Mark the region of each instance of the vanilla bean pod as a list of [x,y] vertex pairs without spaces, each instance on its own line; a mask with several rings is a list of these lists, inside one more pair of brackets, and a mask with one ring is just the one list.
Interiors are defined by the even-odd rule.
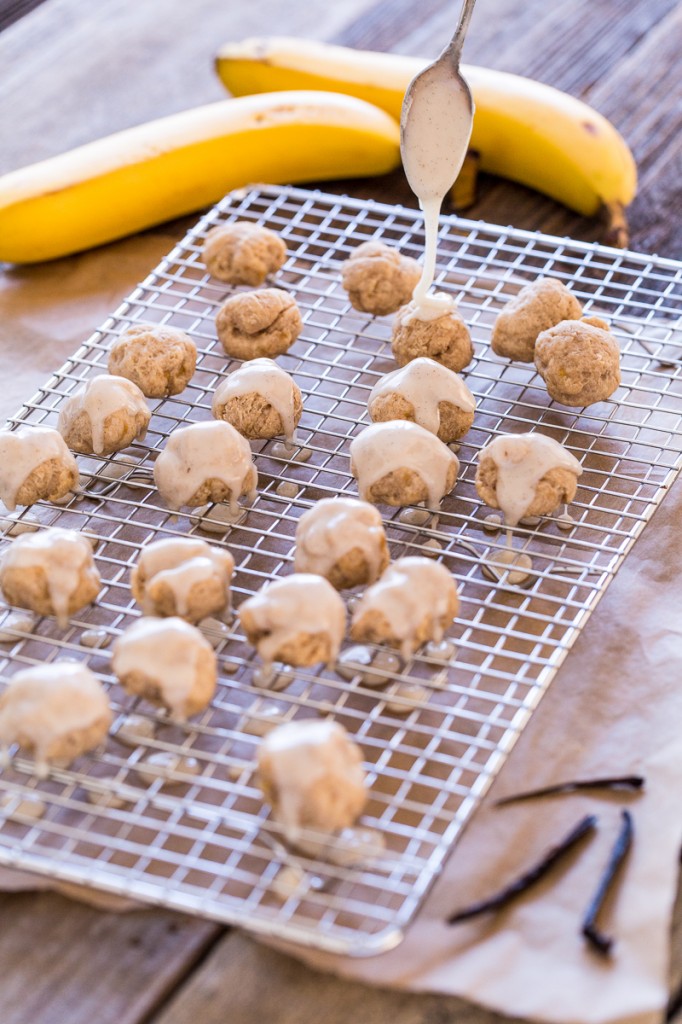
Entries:
[[495,806],[503,806],[514,803],[550,795],[560,794],[583,790],[600,789],[624,789],[637,792],[643,789],[645,781],[644,776],[634,775],[598,778],[582,780],[572,780],[555,784],[534,790],[526,791],[500,798],[495,801]]
[[447,918],[447,923],[451,925],[468,919],[486,912],[501,909],[541,880],[552,868],[587,836],[593,833],[596,827],[597,817],[593,815],[587,815],[579,822],[560,843],[550,848],[543,856],[539,862],[493,896],[473,904]]
[[632,843],[634,831],[632,818],[628,810],[623,810],[621,830],[614,844],[608,861],[596,891],[589,905],[582,924],[582,934],[594,950],[607,957],[611,952],[614,939],[599,930],[596,923],[597,918],[605,900],[614,883],[619,869],[625,858]]

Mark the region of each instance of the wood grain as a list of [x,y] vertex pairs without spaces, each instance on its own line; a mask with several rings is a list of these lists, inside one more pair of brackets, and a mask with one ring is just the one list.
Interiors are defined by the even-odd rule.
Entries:
[[216,948],[173,1000],[150,1020],[149,1024],[186,1024],[189,1020],[209,1024],[303,1024],[347,1024],[354,1021],[360,1024],[478,1024],[513,1024],[513,1020],[471,1005],[457,998],[385,990],[315,972],[286,956],[260,946],[238,933],[231,933]]
[[0,4],[0,32],[9,26],[23,17],[41,4],[44,0],[5,0],[4,4]]
[[[38,9],[0,35],[0,66],[3,70],[0,97],[0,122],[3,126],[3,144],[0,148],[0,173],[34,162],[106,134],[196,105],[226,98],[226,94],[213,69],[214,56],[221,43],[264,32],[264,27],[281,25],[282,4],[277,0],[261,0],[225,5],[209,0],[153,0],[139,3],[132,0],[48,0]],[[315,4],[299,1],[288,5],[286,29],[290,34],[326,39],[371,4],[371,0],[344,0],[344,4]]]
[[0,896],[0,962],[2,966],[0,1017],[5,1024],[139,1024],[186,976],[221,931],[215,924],[167,912],[136,911],[123,914],[104,913],[53,893]]
[[[502,1024],[505,1019],[454,999],[383,991],[321,975],[236,933],[159,910],[122,915],[99,912],[52,895],[0,896],[2,985],[1,1024],[144,1024],[225,1024],[305,1024],[309,1022],[379,1024]],[[283,33],[331,39],[348,45],[435,56],[449,36],[457,13],[450,0],[344,0],[344,4],[314,4],[306,0],[288,0],[285,23],[278,0],[217,4],[211,0],[97,0],[50,0],[0,35],[0,65],[3,69],[0,121],[4,127],[0,173],[128,125],[224,96],[212,70],[212,58],[220,43],[252,34]],[[634,246],[680,256],[681,111],[669,97],[677,67],[682,6],[674,0],[568,0],[559,5],[540,0],[479,0],[464,54],[467,60],[538,78],[586,98],[616,123],[635,150],[641,173],[641,192],[631,210]],[[53,321],[70,291],[46,286],[54,277],[89,282],[89,303],[112,308],[129,288],[118,267],[122,248],[137,246],[132,240],[55,264],[3,274],[7,323],[22,323],[17,309],[32,310],[31,327],[49,339]],[[526,189],[483,176],[472,217],[586,239],[599,238],[601,227]],[[415,205],[401,172],[377,180],[324,185],[331,191]],[[138,240],[141,276],[156,263],[158,239],[166,247],[185,232],[187,220],[168,224]],[[673,949],[672,989],[682,982],[682,901],[678,903]],[[15,0],[4,13],[20,12],[34,0]]]

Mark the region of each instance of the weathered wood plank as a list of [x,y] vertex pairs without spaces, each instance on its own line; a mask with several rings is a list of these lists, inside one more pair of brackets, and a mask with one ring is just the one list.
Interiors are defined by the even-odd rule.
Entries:
[[0,5],[0,32],[9,26],[23,17],[41,4],[44,0],[5,0],[4,4]]
[[624,61],[591,92],[590,99],[605,115],[615,119],[633,149],[640,173],[639,194],[631,210],[631,226],[638,245],[644,250],[678,258],[682,256],[682,106],[679,100],[679,40],[682,33],[682,5],[678,4]]
[[267,1021],[271,1024],[348,1024],[351,1020],[364,1024],[451,1024],[512,1024],[512,1020],[454,998],[379,989],[316,972],[281,954],[257,945],[239,933],[233,932],[219,943],[174,999],[151,1020],[148,1024],[186,1024],[189,1020],[209,1024],[262,1024]]
[[[368,1024],[394,1018],[397,1024],[501,1024],[503,1019],[457,1000],[380,991],[317,974],[286,957],[264,950],[235,933],[220,940],[188,982],[182,982],[221,934],[215,926],[156,911],[119,917],[80,907],[53,896],[0,897],[3,1024],[52,1024],[56,1021],[141,1024],[167,999],[166,1007],[153,1017],[157,1024],[270,1021],[280,1024],[322,1019],[332,1024],[356,1019]],[[252,33],[272,32],[335,37],[355,45],[434,55],[450,33],[453,19],[451,4],[442,0],[373,2],[365,0],[323,5],[291,0],[284,25],[279,2],[254,0],[235,9],[206,1],[156,0],[152,5],[110,0],[91,5],[73,0],[47,0],[44,7],[0,37],[5,106],[0,108],[6,136],[0,158],[3,167],[15,166],[128,124],[224,95],[211,70],[211,56],[222,41]],[[666,213],[677,195],[667,163],[670,135],[678,122],[656,117],[655,103],[644,121],[639,114],[647,95],[664,109],[668,84],[661,72],[660,54],[671,60],[680,16],[668,0],[549,4],[530,0],[519,9],[516,0],[479,0],[466,58],[531,75],[583,93],[636,139],[645,189],[633,210],[634,244],[670,253],[676,221]],[[580,237],[597,237],[597,226],[520,187],[486,179],[472,216]],[[93,268],[89,300],[115,291],[118,247],[77,258],[80,266]],[[401,173],[380,181],[338,183],[337,191],[414,204]],[[14,301],[27,308],[48,271],[39,267],[12,276]],[[46,339],[60,296],[56,292],[40,311]],[[186,221],[158,229],[166,238],[181,236]],[[592,51],[598,17],[608,28]],[[679,976],[682,956],[678,926],[674,960]],[[660,82],[646,80],[651,66],[656,67]],[[549,25],[556,41],[544,45]],[[344,30],[343,26],[362,11],[368,11]],[[126,54],[126,72],[121,74],[121,52]],[[68,277],[71,264],[63,260],[62,273]],[[652,26],[668,12],[658,31]]]
[[115,131],[199,104],[226,98],[226,94],[213,69],[214,56],[221,43],[278,28],[291,34],[326,39],[371,4],[371,0],[344,0],[344,4],[316,4],[294,1],[287,7],[286,24],[282,22],[280,0],[254,0],[248,3],[222,5],[210,0],[156,0],[152,3],[135,3],[130,0],[99,0],[94,4],[77,0],[48,0],[39,8],[0,35],[0,62],[3,84],[0,94],[0,123],[3,127],[3,144],[0,148],[0,174]]
[[0,1016],[4,1024],[139,1024],[183,979],[221,932],[219,926],[166,911],[136,911],[123,914],[105,913],[54,894],[26,894],[0,897],[0,962],[2,966],[2,983],[0,987]]

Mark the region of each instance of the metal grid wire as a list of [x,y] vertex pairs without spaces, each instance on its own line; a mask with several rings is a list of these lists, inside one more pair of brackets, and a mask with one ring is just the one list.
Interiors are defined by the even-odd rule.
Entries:
[[[105,749],[38,780],[20,754],[0,777],[0,862],[331,950],[368,955],[394,946],[603,591],[680,468],[682,453],[682,333],[682,267],[671,261],[452,218],[442,218],[437,286],[454,295],[475,339],[476,357],[464,375],[479,404],[474,427],[460,443],[461,475],[438,520],[416,525],[403,510],[383,508],[392,557],[427,552],[440,559],[457,576],[463,604],[446,646],[382,668],[383,687],[362,671],[292,670],[275,694],[263,690],[256,657],[233,618],[214,637],[221,672],[217,694],[209,709],[182,727],[125,694],[111,675],[109,650],[84,644],[94,628],[101,643],[114,638],[140,614],[129,592],[129,574],[141,546],[158,537],[194,535],[228,546],[236,558],[235,605],[273,577],[291,572],[294,529],[301,513],[323,496],[356,493],[347,455],[349,442],[367,422],[366,397],[380,375],[392,369],[389,318],[371,318],[352,309],[340,285],[340,262],[364,239],[382,239],[419,258],[423,249],[422,218],[413,211],[293,189],[264,186],[233,193],[209,213],[11,422],[55,424],[60,403],[86,378],[105,370],[111,341],[133,322],[167,323],[189,331],[201,350],[197,374],[181,396],[155,402],[147,440],[107,459],[83,460],[84,489],[59,506],[43,504],[4,520],[4,543],[29,517],[93,534],[103,587],[99,600],[61,629],[48,617],[27,634],[0,619],[2,680],[22,667],[67,657],[87,663],[107,685],[117,719]],[[153,460],[175,425],[209,418],[212,393],[231,367],[215,338],[214,315],[231,288],[208,277],[200,259],[202,240],[208,228],[234,218],[256,221],[281,233],[289,256],[275,283],[293,293],[303,313],[304,331],[280,364],[295,377],[304,394],[304,413],[293,453],[276,440],[253,444],[260,480],[257,500],[234,522],[222,521],[223,506],[173,517],[161,503],[150,476]],[[360,860],[323,851],[316,859],[284,849],[259,793],[254,767],[258,730],[275,720],[332,715],[361,745],[372,796],[361,824],[380,833],[386,849]],[[593,311],[610,319],[623,353],[623,385],[611,400],[580,411],[553,405],[532,367],[495,358],[487,344],[495,314],[520,285],[542,274],[558,277]],[[552,517],[514,529],[514,545],[532,555],[532,568],[524,586],[501,585],[482,574],[482,561],[505,542],[482,527],[487,514],[473,487],[476,453],[497,432],[535,429],[554,437],[582,460],[583,470],[568,532]],[[133,710],[153,723],[152,735],[128,746],[115,737],[117,728]],[[160,751],[186,758],[170,769],[146,760]],[[284,866],[298,870],[296,885],[284,892],[280,883]]]

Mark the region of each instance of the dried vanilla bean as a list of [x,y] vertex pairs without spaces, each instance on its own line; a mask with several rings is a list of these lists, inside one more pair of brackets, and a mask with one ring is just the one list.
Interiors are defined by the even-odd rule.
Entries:
[[645,781],[644,776],[634,775],[627,775],[623,776],[609,777],[581,780],[572,780],[555,784],[535,790],[527,791],[503,797],[495,801],[495,806],[503,806],[514,803],[550,795],[567,793],[584,790],[601,789],[624,789],[635,792],[643,789]]
[[627,810],[623,810],[621,830],[614,844],[607,864],[596,891],[589,905],[582,924],[582,934],[594,950],[605,956],[610,954],[613,944],[613,938],[604,934],[597,927],[596,920],[606,898],[614,883],[618,870],[623,862],[631,846],[634,832],[632,817]]
[[447,918],[447,924],[454,924],[486,912],[501,909],[518,897],[547,875],[554,865],[564,857],[586,837],[595,831],[597,819],[596,815],[587,815],[575,826],[561,842],[549,849],[539,862],[493,896],[473,904]]

